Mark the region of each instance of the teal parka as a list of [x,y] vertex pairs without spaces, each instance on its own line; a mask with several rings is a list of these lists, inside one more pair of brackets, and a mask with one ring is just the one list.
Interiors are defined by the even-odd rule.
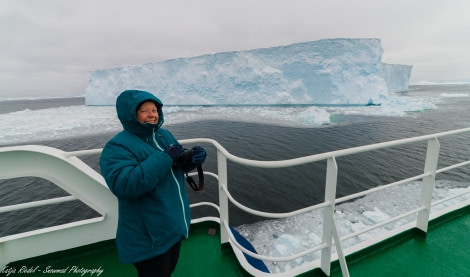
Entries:
[[[119,207],[119,217],[116,238],[116,243],[120,261],[129,264],[140,262],[164,253],[176,243],[187,238],[191,219],[188,197],[185,188],[184,170],[173,166],[173,161],[168,154],[163,151],[172,144],[179,143],[168,130],[160,128],[164,121],[161,101],[152,94],[144,91],[134,90],[128,90],[120,94],[116,102],[116,111],[124,129],[109,141],[103,149],[100,160],[100,170],[108,186],[118,199]],[[159,120],[157,124],[145,124],[138,121],[136,115],[137,108],[144,102],[149,100],[154,102],[158,108]]]

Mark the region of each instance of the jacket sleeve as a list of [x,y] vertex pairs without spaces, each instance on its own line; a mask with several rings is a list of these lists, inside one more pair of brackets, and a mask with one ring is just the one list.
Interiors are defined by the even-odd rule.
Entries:
[[117,197],[130,198],[137,198],[146,193],[154,189],[157,185],[165,176],[172,167],[173,161],[166,153],[157,151],[145,160],[139,161],[135,155],[127,148],[115,142],[110,141],[104,148],[100,160],[100,166],[101,172],[109,188]]

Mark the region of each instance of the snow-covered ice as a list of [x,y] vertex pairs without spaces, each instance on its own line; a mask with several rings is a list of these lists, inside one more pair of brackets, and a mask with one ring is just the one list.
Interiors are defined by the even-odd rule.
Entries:
[[[239,226],[235,228],[252,243],[259,254],[272,257],[290,256],[322,244],[323,208],[314,211],[283,219],[272,219],[250,224]],[[355,200],[337,205],[334,216],[340,237],[348,235],[412,210],[418,207],[421,182],[412,182],[373,193]],[[392,229],[406,224],[416,219],[416,215],[411,215],[397,221],[362,234],[342,242],[342,248],[350,247],[364,241],[378,236]],[[433,197],[433,201],[443,199],[451,195],[455,195],[468,190],[469,184],[442,180],[437,180]],[[275,273],[287,271],[306,262],[310,262],[320,258],[320,251],[289,262],[265,262],[270,271]],[[443,209],[454,204],[470,200],[470,192],[453,200],[443,203],[432,208],[432,213]]]

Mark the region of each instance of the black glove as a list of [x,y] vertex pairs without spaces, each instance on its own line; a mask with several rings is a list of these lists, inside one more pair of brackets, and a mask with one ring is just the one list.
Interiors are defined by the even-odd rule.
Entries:
[[174,162],[177,162],[182,156],[184,152],[182,146],[179,144],[172,144],[172,145],[163,151],[166,153],[171,157]]
[[203,148],[199,146],[195,146],[191,149],[192,157],[192,163],[199,165],[203,164],[206,158],[207,154],[204,148]]

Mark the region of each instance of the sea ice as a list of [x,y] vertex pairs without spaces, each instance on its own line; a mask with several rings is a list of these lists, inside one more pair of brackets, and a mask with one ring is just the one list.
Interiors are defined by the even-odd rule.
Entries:
[[[322,230],[322,209],[283,219],[270,219],[236,227],[236,229],[251,242],[260,255],[273,256],[290,256],[321,244]],[[373,225],[383,222],[417,207],[422,183],[418,182],[412,182],[383,190],[351,201],[337,205],[334,216],[340,237],[365,229]],[[343,249],[379,236],[393,228],[404,225],[416,219],[416,215],[411,215],[389,224],[383,226],[342,242]],[[436,186],[433,196],[434,201],[467,191],[469,184],[465,182],[457,182],[445,180],[436,180]],[[320,259],[320,251],[308,255],[289,262],[265,263],[271,272],[285,272],[306,262]],[[430,213],[434,213],[449,206],[470,200],[470,194],[466,194],[433,207]],[[333,252],[337,251],[334,247]]]
[[380,208],[374,207],[373,211],[364,211],[363,214],[366,218],[370,220],[373,224],[376,224],[389,219],[391,217],[379,209]]

